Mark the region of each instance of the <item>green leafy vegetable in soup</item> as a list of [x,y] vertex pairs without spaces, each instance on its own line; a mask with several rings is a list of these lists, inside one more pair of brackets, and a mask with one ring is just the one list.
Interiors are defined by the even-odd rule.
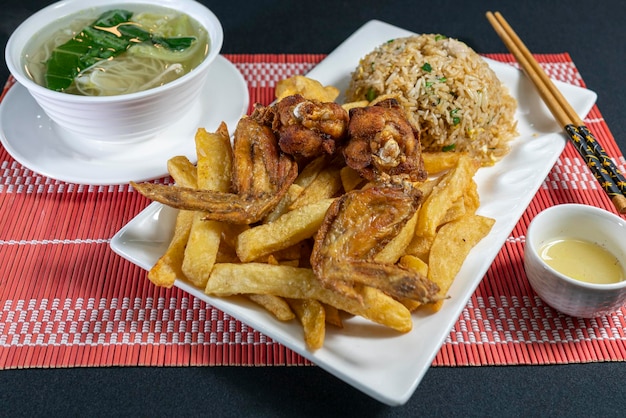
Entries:
[[43,64],[43,74],[38,74],[39,64],[33,62],[30,69],[34,79],[51,90],[84,95],[112,95],[129,93],[144,90],[164,84],[184,74],[200,63],[208,50],[208,36],[202,27],[186,15],[172,11],[163,14],[156,12],[135,14],[129,10],[116,9],[105,12],[75,33],[72,38],[59,42],[57,37],[56,44],[41,47],[42,52],[49,51],[39,62]]

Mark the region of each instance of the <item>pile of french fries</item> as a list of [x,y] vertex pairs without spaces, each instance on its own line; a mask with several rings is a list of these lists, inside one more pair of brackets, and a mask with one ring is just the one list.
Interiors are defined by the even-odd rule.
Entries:
[[[479,164],[465,154],[449,152],[423,154],[425,167],[430,176],[426,182],[414,184],[424,193],[423,202],[413,217],[396,237],[376,256],[375,261],[395,264],[418,271],[439,286],[439,301],[421,306],[416,301],[395,299],[375,288],[363,287],[360,291],[361,301],[323,287],[310,268],[309,260],[313,239],[334,199],[343,192],[370,186],[351,168],[327,164],[322,157],[304,166],[282,201],[260,224],[245,226],[203,220],[203,212],[180,210],[177,216],[173,236],[167,250],[148,273],[148,278],[157,286],[171,287],[177,279],[185,280],[202,289],[208,295],[220,297],[243,295],[263,307],[279,321],[298,320],[302,325],[304,342],[311,351],[323,346],[327,325],[342,328],[345,318],[356,315],[401,332],[411,331],[413,324],[412,312],[418,309],[434,313],[440,309],[455,278],[470,250],[489,232],[495,220],[476,214],[480,203],[474,176]],[[200,189],[229,190],[233,158],[228,128],[223,123],[214,134],[198,128],[195,138],[198,164],[193,164],[185,157],[177,156],[168,160],[168,172],[178,185]]]

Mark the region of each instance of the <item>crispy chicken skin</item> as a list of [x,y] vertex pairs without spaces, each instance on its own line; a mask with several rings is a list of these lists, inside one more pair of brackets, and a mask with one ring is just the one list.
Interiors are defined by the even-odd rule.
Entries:
[[233,150],[233,159],[234,157],[232,184],[234,193],[252,198],[259,198],[264,199],[278,194],[282,197],[297,175],[298,168],[292,157],[280,151],[275,136],[269,127],[262,125],[250,118],[242,118],[239,122],[234,133]]
[[321,102],[314,100],[308,100],[300,95],[287,96],[270,107],[257,106],[251,117],[263,124],[271,126],[272,130],[277,134],[281,150],[299,160],[310,159],[323,154],[334,154],[338,146],[345,140],[348,123],[348,112],[335,102]]
[[365,285],[377,288],[394,297],[411,299],[423,302],[431,302],[439,289],[436,285],[419,274],[396,265],[374,262],[374,257],[392,240],[415,213],[421,200],[421,192],[409,185],[402,186],[383,184],[360,190],[355,190],[345,194],[336,200],[328,210],[322,225],[317,233],[311,257],[311,265],[316,275],[325,287],[341,292],[349,296],[359,299],[356,287]]
[[375,105],[351,109],[349,114],[350,120],[348,128],[349,141],[343,152],[346,164],[357,171],[363,177],[371,181],[397,182],[397,180],[422,181],[426,179],[427,174],[424,170],[419,139],[419,134],[412,126],[407,119],[402,108],[395,99],[388,99],[380,102]]
[[259,221],[276,206],[283,197],[298,174],[298,167],[292,158],[279,150],[275,136],[270,129],[249,118],[241,118],[234,133],[233,156],[234,160],[232,178],[232,193],[226,193],[208,190],[198,190],[187,188],[149,183],[131,183],[134,188],[148,198],[179,209],[194,210],[207,212],[205,219],[215,220],[239,224],[251,224]]

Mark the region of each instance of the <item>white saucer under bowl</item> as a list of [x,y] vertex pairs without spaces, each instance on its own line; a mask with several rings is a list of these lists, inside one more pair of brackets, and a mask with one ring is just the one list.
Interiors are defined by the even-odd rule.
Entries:
[[196,130],[201,127],[213,132],[223,120],[232,134],[238,120],[248,111],[249,95],[246,82],[236,67],[223,56],[218,56],[212,65],[204,89],[192,111],[182,119],[154,138],[136,143],[120,145],[95,141],[86,144],[84,140],[78,145],[71,142],[71,136],[50,120],[24,87],[17,83],[12,86],[0,104],[0,140],[10,155],[21,164],[37,173],[55,179],[71,183],[99,185],[127,183],[131,180],[138,181],[153,179],[167,175],[166,161],[174,155],[186,155],[192,162],[196,160],[194,137]]

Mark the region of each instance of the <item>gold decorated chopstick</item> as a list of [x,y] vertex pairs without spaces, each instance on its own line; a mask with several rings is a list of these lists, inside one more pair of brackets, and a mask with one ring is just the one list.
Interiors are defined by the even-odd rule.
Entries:
[[531,53],[499,12],[486,12],[487,18],[508,49],[514,56],[526,74],[536,87],[541,97],[559,124],[563,127],[573,144],[613,203],[619,213],[626,214],[626,179],[575,111],[540,66]]

